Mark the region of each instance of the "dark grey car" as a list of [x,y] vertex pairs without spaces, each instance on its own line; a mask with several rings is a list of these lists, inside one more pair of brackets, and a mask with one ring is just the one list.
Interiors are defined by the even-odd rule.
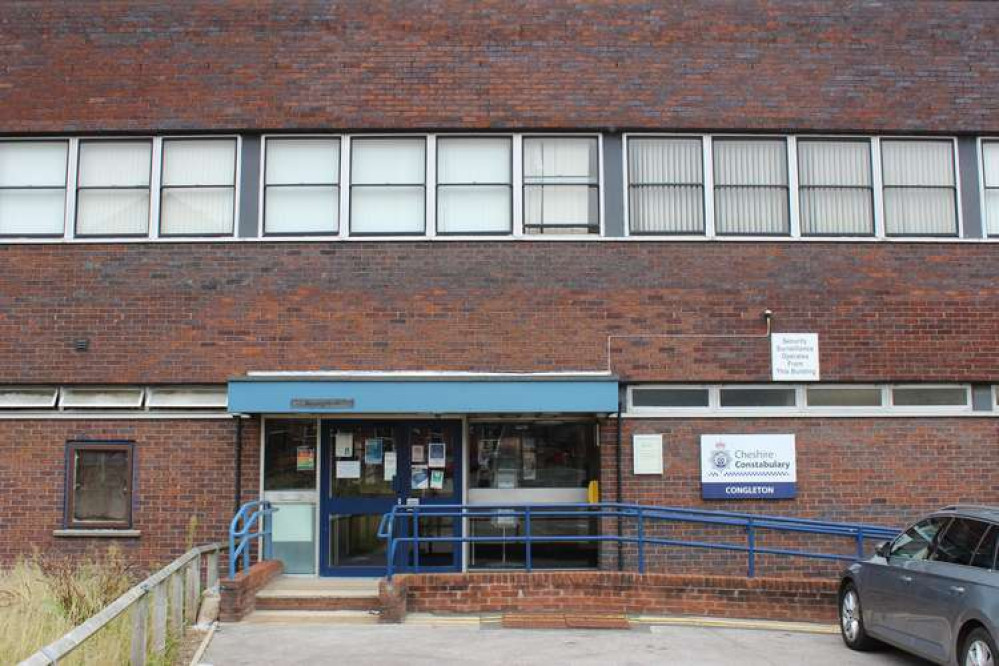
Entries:
[[962,666],[999,666],[996,638],[999,634],[999,507],[951,506],[934,513],[911,526],[891,542],[879,546],[877,554],[868,560],[854,563],[843,574],[839,596],[841,634],[847,646],[859,650],[870,649],[882,641],[941,664],[958,664]]

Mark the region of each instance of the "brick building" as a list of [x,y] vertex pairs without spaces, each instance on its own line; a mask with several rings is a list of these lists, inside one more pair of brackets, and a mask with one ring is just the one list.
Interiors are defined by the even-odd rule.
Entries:
[[[276,502],[276,550],[290,572],[335,575],[381,572],[385,555],[373,532],[380,515],[398,502],[489,504],[606,501],[700,507],[898,525],[944,503],[999,503],[999,245],[999,4],[975,2],[688,2],[212,3],[8,2],[0,15],[0,529],[0,563],[31,552],[78,552],[114,541],[145,564],[165,561],[193,542],[221,539],[237,504],[261,496]],[[523,566],[523,547],[483,542],[456,549],[427,546],[422,558],[442,570]],[[535,567],[597,567],[602,560],[595,544],[557,544],[535,550]],[[504,535],[521,529],[516,521],[437,519],[420,527],[431,534]],[[743,455],[773,457],[779,480],[753,473],[719,484],[710,477]],[[593,521],[563,517],[540,528],[560,535],[593,533]],[[661,571],[684,565],[664,551],[654,562]]]

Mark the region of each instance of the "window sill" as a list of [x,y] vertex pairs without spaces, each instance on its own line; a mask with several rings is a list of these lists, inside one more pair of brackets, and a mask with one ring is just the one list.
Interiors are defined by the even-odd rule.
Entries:
[[141,536],[141,531],[133,529],[61,529],[53,531],[53,536],[60,537],[111,538],[137,538]]

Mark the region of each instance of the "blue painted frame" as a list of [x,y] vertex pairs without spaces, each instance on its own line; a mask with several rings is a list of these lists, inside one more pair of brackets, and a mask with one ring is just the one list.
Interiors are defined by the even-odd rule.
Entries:
[[[414,427],[435,427],[447,430],[446,441],[453,442],[454,470],[453,494],[449,497],[421,499],[421,506],[450,506],[461,501],[463,482],[463,463],[465,454],[461,421],[451,419],[434,420],[430,419],[384,420],[375,419],[325,420],[321,421],[322,466],[318,507],[320,526],[320,552],[318,572],[320,576],[353,577],[384,576],[388,570],[405,571],[418,567],[418,556],[412,568],[409,564],[411,550],[408,545],[395,549],[395,561],[392,566],[333,566],[330,560],[331,539],[330,517],[334,515],[369,515],[381,517],[404,505],[410,496],[411,468],[409,436]],[[335,456],[332,434],[338,426],[368,426],[372,424],[393,428],[397,446],[397,471],[393,483],[394,497],[365,498],[361,497],[339,498],[331,497],[331,485],[332,471],[335,467]],[[438,567],[420,567],[420,571],[460,571],[462,549],[455,546],[453,565]],[[453,539],[461,539],[462,521],[455,519]],[[410,521],[396,527],[400,534],[411,534]],[[418,529],[413,532],[418,537]]]

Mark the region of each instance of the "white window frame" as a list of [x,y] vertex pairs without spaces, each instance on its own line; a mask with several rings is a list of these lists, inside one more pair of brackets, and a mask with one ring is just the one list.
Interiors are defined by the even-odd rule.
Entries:
[[[999,385],[993,385],[993,409],[989,411],[974,411],[971,398],[972,386],[967,383],[914,384],[817,382],[806,384],[712,384],[644,383],[629,384],[626,388],[625,418],[866,418],[961,417],[999,418]],[[709,393],[709,407],[634,407],[632,390],[636,389],[707,389]],[[880,389],[883,404],[879,407],[857,406],[807,406],[807,388]],[[792,389],[795,393],[795,405],[774,407],[722,407],[720,403],[721,389],[769,389]],[[967,404],[959,406],[895,406],[892,401],[892,391],[896,388],[962,388],[965,392]]]
[[[979,238],[965,238],[961,196],[962,188],[958,141],[956,136],[941,136],[838,134],[802,133],[798,134],[696,133],[629,132],[622,135],[622,198],[624,205],[624,236],[634,241],[700,241],[711,240],[745,242],[838,242],[859,243],[880,242],[909,243],[914,242],[931,243],[976,242]],[[714,193],[713,144],[715,139],[731,138],[785,139],[787,148],[788,182],[788,199],[790,218],[790,235],[717,235],[714,205]],[[628,168],[629,141],[633,138],[701,138],[703,151],[703,207],[705,218],[705,234],[632,234],[630,227],[630,176]],[[885,232],[883,190],[883,166],[881,152],[881,139],[891,140],[951,141],[955,184],[957,215],[957,235],[935,236],[888,236]],[[865,140],[868,144],[872,176],[871,180],[874,230],[872,235],[802,235],[800,216],[800,188],[797,143],[802,140]],[[979,191],[984,216],[984,174],[979,167]],[[999,242],[999,235],[988,237],[983,216],[983,240]],[[992,141],[992,137],[979,137],[979,165],[983,158],[981,147],[982,141]]]
[[[519,134],[520,142],[514,149],[520,152],[515,160],[514,186],[519,194],[519,201],[516,201],[519,211],[519,227],[515,224],[515,236],[522,237],[528,240],[571,240],[576,241],[588,239],[601,239],[605,238],[606,207],[605,202],[604,159],[603,132],[581,132],[564,133],[554,132],[529,132]],[[524,138],[595,138],[597,142],[597,178],[596,185],[598,189],[598,232],[586,234],[560,234],[556,233],[532,234],[526,233],[524,229],[524,203],[523,142]]]
[[[154,152],[154,157],[158,157],[158,162],[154,162],[154,171],[157,172],[155,196],[156,206],[156,217],[150,237],[163,239],[170,242],[187,239],[196,239],[206,241],[215,241],[239,237],[240,219],[240,209],[242,162],[242,135],[165,135],[157,137],[160,150]],[[163,158],[163,142],[173,140],[200,140],[207,141],[235,139],[235,159],[233,202],[233,231],[229,234],[202,234],[162,235],[161,230],[162,223],[161,212],[163,192],[162,175],[164,165]]]
[[[434,198],[433,217],[433,236],[452,238],[469,238],[480,239],[513,237],[517,227],[515,209],[516,204],[514,195],[516,175],[516,168],[514,151],[518,149],[515,143],[513,134],[498,133],[494,134],[484,134],[451,133],[433,135],[434,143],[434,181],[432,185]],[[498,232],[486,232],[472,233],[468,232],[446,233],[440,231],[437,213],[437,198],[438,190],[442,185],[439,180],[438,169],[437,142],[441,139],[467,139],[471,140],[480,139],[504,139],[509,140],[510,148],[509,160],[510,172],[510,181],[508,186],[510,190],[509,198],[511,206],[510,227],[508,231]],[[446,186],[470,186],[470,184],[442,184]],[[499,186],[499,183],[491,183],[487,186]],[[519,147],[522,151],[522,140]],[[522,229],[522,214],[520,222]]]
[[6,235],[0,235],[0,244],[29,243],[38,243],[58,241],[70,237],[70,217],[75,218],[71,221],[75,224],[77,157],[76,153],[78,140],[71,137],[0,137],[0,143],[39,143],[46,142],[65,143],[67,148],[66,171],[64,175],[64,225],[62,234]]
[[[986,208],[987,196],[985,176],[985,144],[995,144],[999,147],[999,136],[979,136],[976,141],[976,151],[978,178],[979,208],[981,219],[981,226],[982,238],[985,240],[999,240],[999,233],[990,235],[988,228],[988,221],[986,213]],[[995,187],[991,189],[999,189]]]
[[[435,135],[420,133],[366,133],[349,135],[346,137],[351,144],[351,151],[346,155],[350,161],[347,165],[348,177],[345,188],[345,195],[347,207],[347,218],[341,220],[340,228],[344,230],[344,238],[357,241],[388,240],[394,241],[407,240],[425,240],[434,236],[431,226],[436,226],[436,216],[432,214],[431,205],[436,206],[435,196],[431,194],[431,178],[436,178],[436,152]],[[352,189],[354,185],[352,177],[352,144],[354,140],[368,140],[370,139],[390,140],[397,139],[422,139],[424,143],[424,228],[422,233],[391,233],[357,234],[353,233],[351,216],[352,204]],[[341,160],[345,159],[341,154]]]
[[[134,135],[130,136],[100,137],[78,137],[73,140],[72,160],[73,166],[71,177],[73,184],[73,205],[67,216],[67,237],[98,241],[117,240],[145,240],[158,235],[160,199],[158,195],[162,166],[158,159],[162,157],[161,147],[157,151],[157,137],[149,135]],[[80,179],[79,148],[81,143],[108,143],[123,142],[150,142],[149,203],[149,215],[147,221],[147,230],[145,234],[121,235],[95,234],[79,235],[77,227],[79,183]]]
[[[884,135],[875,137],[878,147],[878,161],[876,165],[879,176],[879,190],[881,194],[881,214],[882,224],[881,231],[883,240],[909,242],[916,241],[965,240],[975,240],[964,238],[964,229],[961,193],[962,189],[958,138],[954,136],[923,136],[905,135],[893,136]],[[885,141],[947,141],[951,142],[952,160],[952,166],[955,177],[954,184],[956,215],[957,226],[955,235],[897,235],[889,236],[886,231],[885,224],[883,169],[883,157],[881,143]]]
[[[349,176],[349,164],[345,164],[346,135],[329,133],[287,134],[272,133],[261,135],[259,151],[258,208],[256,236],[252,239],[243,239],[272,241],[283,240],[323,240],[328,241],[342,238],[346,235],[343,215],[345,214],[345,200],[348,195],[343,179]],[[267,234],[265,230],[266,216],[265,209],[267,142],[272,139],[278,140],[285,139],[335,139],[339,141],[338,188],[338,223],[336,232],[323,234],[311,233],[295,233]]]

